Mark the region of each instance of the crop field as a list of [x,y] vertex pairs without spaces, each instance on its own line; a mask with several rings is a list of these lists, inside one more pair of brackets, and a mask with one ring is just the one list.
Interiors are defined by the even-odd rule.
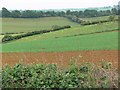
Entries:
[[[13,42],[7,43],[2,45],[3,49],[1,50],[4,52],[41,52],[50,51],[54,52],[63,51],[84,50],[109,50],[113,49],[117,50],[118,48],[118,32],[116,31],[112,31],[114,32],[108,32],[97,34],[86,35],[80,36],[70,37],[66,37],[53,39],[39,40],[40,39],[30,41],[22,42],[16,41],[18,42]],[[17,48],[16,46],[17,44]]]
[[[84,61],[87,62],[90,60],[92,62],[98,62],[104,59],[111,62],[113,62],[116,67],[117,62],[118,42],[118,32],[119,34],[118,22],[116,21],[109,22],[96,24],[83,26],[74,22],[71,21],[65,18],[59,17],[47,17],[49,18],[29,19],[19,19],[7,18],[3,18],[3,33],[8,32],[12,32],[14,33],[19,32],[23,32],[27,33],[27,32],[40,30],[49,29],[54,25],[62,26],[64,25],[68,25],[73,26],[70,28],[61,30],[53,32],[45,33],[43,34],[26,37],[18,40],[11,41],[7,43],[1,44],[2,45],[3,61],[3,66],[7,64],[14,65],[20,61],[20,60],[24,60],[27,64],[36,62],[43,63],[56,63],[62,65],[64,61],[65,65],[63,66],[67,66],[68,62],[69,62],[70,58],[75,57],[82,55],[84,58],[80,58]],[[105,17],[90,18],[93,19],[102,20],[103,18],[107,18],[107,16]],[[19,33],[21,34],[9,34],[12,36],[16,36],[24,33]],[[0,39],[1,39],[5,36],[4,35],[0,35]],[[89,59],[88,61],[88,56],[89,58],[91,54],[91,59]],[[9,59],[11,60],[9,62],[8,58]],[[104,53],[104,55],[101,54]],[[111,54],[114,53],[113,55]],[[50,58],[47,57],[52,57]]]
[[38,19],[34,18],[26,19],[16,18],[18,19],[14,18],[3,18],[2,21],[2,26],[3,30],[2,33],[6,33],[7,32],[11,33],[14,32],[14,33],[19,32],[26,32],[35,31],[42,30],[51,29],[53,25],[63,26],[65,25],[69,25],[74,26],[79,24],[72,22],[69,20],[65,18],[61,17],[47,17],[45,18],[36,18]]

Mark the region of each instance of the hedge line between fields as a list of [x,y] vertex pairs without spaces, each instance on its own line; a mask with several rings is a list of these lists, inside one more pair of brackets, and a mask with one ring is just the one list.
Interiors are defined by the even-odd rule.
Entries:
[[118,19],[114,19],[114,17],[111,19],[109,16],[108,20],[104,20],[98,21],[100,20],[96,21],[91,21],[87,20],[87,21],[79,19],[78,17],[68,16],[65,17],[72,21],[82,25],[92,25],[96,24],[109,22],[114,21],[118,21]]
[[6,32],[4,33],[0,33],[0,35],[4,35],[11,34],[21,34],[26,32]]
[[[110,20],[102,20],[100,21],[83,21],[82,20],[81,25],[91,25],[103,23],[109,22],[113,22]],[[117,19],[113,21],[118,21],[118,19]]]
[[[90,33],[82,34],[77,34],[70,36],[63,36],[66,37],[70,37],[83,35],[87,35],[94,34],[107,32],[118,31],[119,30],[120,32],[120,28],[116,29],[108,30],[103,31],[99,31]],[[58,38],[58,37],[57,36],[57,38]]]
[[[100,31],[89,33],[82,34],[78,34],[67,36],[62,36],[65,37],[71,37],[78,36],[83,35],[81,36],[86,35],[94,34],[101,33],[109,32],[116,31],[120,31],[120,28],[115,29],[109,30]],[[57,38],[61,38],[59,37],[54,37]]]
[[6,43],[10,41],[17,40],[25,37],[32,36],[34,35],[47,33],[57,31],[68,28],[71,28],[71,26],[67,25],[65,26],[53,26],[53,29],[49,30],[48,30],[34,31],[23,34],[18,35],[16,36],[12,36],[8,34],[5,35],[2,39],[2,43]]

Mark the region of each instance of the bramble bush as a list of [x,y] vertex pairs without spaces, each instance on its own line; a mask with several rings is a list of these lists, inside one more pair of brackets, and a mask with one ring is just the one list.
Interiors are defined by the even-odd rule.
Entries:
[[[63,69],[54,64],[36,64],[26,65],[22,63],[18,64],[13,67],[7,66],[2,70],[2,88],[50,88],[48,89],[55,88],[62,88],[66,89],[73,88],[117,88],[118,86],[118,77],[116,69],[114,69],[111,67],[110,66],[106,68],[106,66],[109,63],[103,64],[102,64],[99,66],[97,66],[91,63],[84,63],[80,65],[73,63],[67,68],[65,68]],[[112,66],[112,64],[109,64],[110,65]]]

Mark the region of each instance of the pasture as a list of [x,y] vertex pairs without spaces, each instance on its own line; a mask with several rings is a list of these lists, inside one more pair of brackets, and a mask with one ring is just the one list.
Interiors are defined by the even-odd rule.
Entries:
[[42,30],[51,29],[53,25],[63,26],[68,25],[74,26],[79,24],[72,22],[68,19],[61,17],[47,17],[45,18],[31,18],[27,19],[21,18],[3,18],[2,21],[2,26],[3,30],[2,33],[8,33],[6,32],[13,33],[26,32],[35,31]]

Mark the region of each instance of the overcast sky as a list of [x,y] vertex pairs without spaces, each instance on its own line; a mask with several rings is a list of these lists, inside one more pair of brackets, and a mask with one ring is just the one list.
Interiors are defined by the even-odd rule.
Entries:
[[82,8],[95,7],[110,6],[117,5],[119,0],[0,0],[0,8],[5,7],[10,10],[16,10],[14,9],[23,10],[27,9],[31,10],[35,10],[48,9],[56,9],[71,8]]

